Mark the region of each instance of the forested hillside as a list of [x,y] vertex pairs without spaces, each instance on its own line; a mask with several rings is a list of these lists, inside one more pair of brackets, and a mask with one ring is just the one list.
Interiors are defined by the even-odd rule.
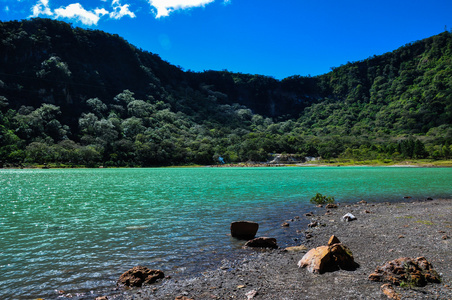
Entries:
[[269,160],[269,153],[285,153],[326,158],[375,159],[450,158],[452,149],[452,33],[446,31],[436,36],[404,46],[390,53],[343,65],[326,74],[315,77],[295,76],[280,80],[265,76],[217,71],[194,72],[185,71],[162,60],[159,56],[134,47],[118,36],[95,30],[75,28],[66,23],[47,19],[33,19],[24,21],[0,22],[0,159],[3,165],[18,165],[51,163],[68,165],[145,166],[192,164],[214,164],[220,155],[228,162]]

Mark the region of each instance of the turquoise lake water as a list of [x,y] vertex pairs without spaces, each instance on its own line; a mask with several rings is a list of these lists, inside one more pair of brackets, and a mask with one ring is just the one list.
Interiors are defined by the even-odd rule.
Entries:
[[[136,265],[141,265],[161,269],[170,275],[192,274],[213,266],[223,258],[238,252],[242,243],[228,236],[230,223],[239,220],[257,221],[260,225],[258,235],[277,237],[281,247],[301,242],[293,239],[296,227],[282,230],[280,224],[287,219],[301,215],[314,207],[307,202],[318,192],[335,197],[337,202],[355,202],[363,199],[369,202],[401,201],[405,195],[414,199],[437,198],[452,198],[452,168],[317,167],[313,168],[279,167],[275,168],[179,168],[133,169],[11,170],[0,170],[0,299],[14,299],[57,298],[59,290],[72,293],[96,293],[101,290],[112,290],[121,273]],[[303,228],[306,224],[300,221],[298,227]]]

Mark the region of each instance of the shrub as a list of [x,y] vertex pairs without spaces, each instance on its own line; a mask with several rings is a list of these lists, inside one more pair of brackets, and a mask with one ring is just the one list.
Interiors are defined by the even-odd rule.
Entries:
[[321,204],[334,203],[335,201],[334,197],[329,197],[325,196],[320,193],[317,193],[316,196],[310,199],[310,203],[317,204]]

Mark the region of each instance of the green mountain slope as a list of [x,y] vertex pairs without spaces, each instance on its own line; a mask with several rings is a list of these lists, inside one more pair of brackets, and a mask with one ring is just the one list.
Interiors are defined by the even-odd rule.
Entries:
[[78,165],[145,166],[199,163],[212,164],[221,155],[229,162],[253,160],[266,161],[269,153],[290,153],[305,156],[339,157],[355,159],[445,158],[450,157],[452,138],[452,33],[448,32],[404,46],[390,53],[341,66],[324,75],[313,77],[295,76],[280,80],[265,76],[236,73],[226,71],[186,72],[164,61],[157,55],[136,48],[118,36],[95,30],[80,29],[63,22],[45,19],[0,23],[0,159],[4,164],[59,163]]

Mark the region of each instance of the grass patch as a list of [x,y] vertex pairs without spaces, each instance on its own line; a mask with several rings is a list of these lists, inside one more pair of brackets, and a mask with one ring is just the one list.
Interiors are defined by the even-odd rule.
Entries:
[[418,220],[414,222],[426,225],[434,225],[434,223],[430,221],[426,220]]

